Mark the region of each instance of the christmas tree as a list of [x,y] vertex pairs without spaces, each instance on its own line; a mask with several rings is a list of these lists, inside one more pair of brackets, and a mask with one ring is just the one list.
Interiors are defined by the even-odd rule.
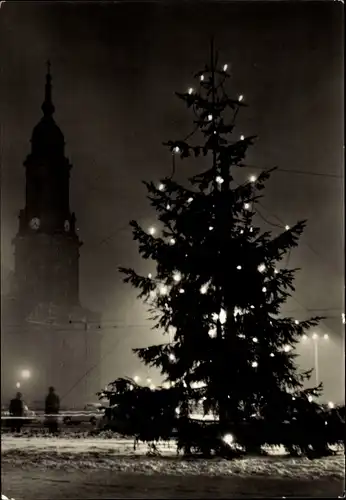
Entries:
[[300,221],[292,227],[285,226],[278,234],[262,231],[254,222],[259,194],[273,170],[264,171],[258,177],[252,176],[243,184],[234,181],[234,170],[243,168],[246,151],[255,142],[255,136],[244,137],[236,132],[236,118],[240,110],[246,106],[243,95],[231,99],[226,92],[226,83],[230,76],[227,65],[220,66],[212,48],[210,63],[194,75],[198,86],[176,94],[194,114],[194,132],[183,140],[172,140],[165,144],[175,158],[204,157],[210,161],[208,169],[190,179],[187,188],[167,176],[158,183],[145,182],[150,202],[158,215],[158,225],[145,231],[135,220],[130,223],[142,257],[156,262],[156,273],[141,277],[133,269],[119,268],[125,275],[124,281],[129,282],[139,290],[139,297],[148,304],[151,316],[156,322],[155,327],[165,332],[169,338],[166,343],[133,350],[146,365],[159,367],[168,386],[182,389],[180,413],[187,415],[194,404],[202,403],[204,412],[212,412],[218,416],[220,428],[225,427],[231,422],[234,428],[257,417],[273,423],[283,422],[289,416],[312,404],[322,390],[322,386],[304,390],[304,384],[312,373],[298,370],[294,349],[306,330],[319,323],[319,316],[301,322],[281,314],[281,308],[294,290],[294,277],[297,270],[285,268],[284,258],[297,244],[307,222]]

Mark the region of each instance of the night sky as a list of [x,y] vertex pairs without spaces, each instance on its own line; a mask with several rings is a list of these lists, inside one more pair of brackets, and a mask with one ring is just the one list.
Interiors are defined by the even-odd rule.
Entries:
[[[119,345],[107,362],[105,378],[124,374],[133,375],[135,369],[145,371],[130,353],[130,348],[156,342],[160,334],[151,332],[145,322],[145,313],[130,287],[121,283],[118,266],[135,266],[139,272],[149,272],[148,263],[141,263],[127,223],[133,217],[147,227],[156,221],[146,198],[142,179],[155,181],[171,173],[171,155],[161,144],[166,140],[183,138],[191,129],[193,117],[174,95],[174,91],[184,91],[193,84],[193,73],[203,67],[209,56],[209,36],[214,33],[221,63],[231,64],[233,76],[228,88],[230,95],[244,94],[248,106],[238,120],[237,134],[258,134],[258,141],[245,162],[260,168],[278,165],[281,170],[273,174],[264,196],[262,214],[271,222],[293,225],[298,219],[309,219],[299,248],[292,253],[289,266],[303,268],[296,280],[297,292],[285,309],[300,319],[319,312],[330,317],[321,326],[321,332],[328,332],[333,340],[321,355],[321,375],[328,377],[330,364],[339,366],[328,386],[337,384],[342,393],[340,377],[341,358],[334,358],[340,348],[344,302],[343,235],[343,153],[343,5],[339,2],[176,2],[84,3],[5,2],[0,11],[2,124],[1,247],[2,284],[6,290],[7,275],[13,264],[11,240],[17,230],[19,209],[24,207],[25,180],[23,162],[29,151],[32,128],[40,120],[47,58],[52,62],[53,98],[56,109],[55,118],[65,136],[66,153],[73,165],[71,184],[71,210],[76,212],[80,236],[84,244],[81,250],[81,298],[84,305],[103,314],[105,325],[128,325],[117,329],[105,330],[109,342],[116,337]],[[199,162],[177,162],[177,179],[181,181],[205,166]],[[260,170],[248,168],[238,174],[238,180]],[[261,221],[263,229],[278,229]]]

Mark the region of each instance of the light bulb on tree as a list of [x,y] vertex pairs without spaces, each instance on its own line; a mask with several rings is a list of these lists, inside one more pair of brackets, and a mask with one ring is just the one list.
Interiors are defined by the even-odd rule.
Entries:
[[204,81],[204,75],[202,75],[204,74],[200,75],[200,80],[203,81]]
[[245,136],[243,135],[242,136],[241,134],[240,139],[242,142],[245,138]]
[[262,289],[262,293],[263,291],[265,293],[267,290],[266,286],[265,288],[264,286]]
[[167,210],[170,210],[171,208],[170,204],[167,204],[166,207]]
[[217,332],[216,328],[213,328],[209,330],[208,333],[209,337],[212,338],[216,338],[217,334]]
[[291,346],[287,345],[285,345],[284,348],[284,352],[288,353],[291,349]]
[[252,175],[249,179],[251,183],[257,182],[255,181],[257,180],[256,176]]
[[232,434],[226,434],[222,439],[224,443],[228,445],[229,447],[234,442],[234,438]]
[[209,231],[212,231],[214,229],[213,226],[209,226]]
[[258,343],[258,338],[255,337],[252,339],[254,343]]
[[190,87],[188,90],[188,94],[192,95],[191,94],[193,93],[194,89]]
[[149,273],[148,276],[149,279],[153,278],[152,277],[152,273]]
[[297,320],[295,320],[295,324],[298,325],[299,325],[299,321]]
[[250,208],[250,204],[249,203],[245,203],[244,205],[244,209],[247,210],[251,209]]
[[181,279],[181,274],[179,272],[175,272],[173,276],[174,281],[179,282]]
[[218,318],[221,324],[224,324],[226,322],[227,318],[227,314],[225,310],[223,309],[222,308],[219,314]]
[[224,64],[223,69],[224,72],[226,72],[228,68],[228,64]]
[[310,394],[308,397],[308,401],[311,403],[313,400],[313,398]]
[[215,179],[218,184],[222,184],[224,181],[224,180],[221,176],[217,176],[216,179]]
[[150,235],[154,235],[156,232],[156,231],[155,227],[151,226],[153,227],[150,227],[148,231]]
[[186,291],[182,288],[180,288],[179,291],[179,293],[184,294],[185,292]]
[[176,148],[175,146],[173,150],[174,152],[174,153],[178,154],[180,151],[180,149],[177,145]]
[[135,376],[134,379],[134,380],[137,384],[140,380],[140,377],[139,376]]
[[166,285],[162,285],[161,287],[160,285],[159,291],[161,295],[166,295],[168,292],[168,287]]
[[240,234],[243,234],[244,232],[244,230],[242,228],[240,231]]
[[170,244],[173,245],[177,242],[176,241],[174,238],[171,238],[169,241]]
[[274,353],[270,353],[270,357],[274,357],[275,356]]
[[244,96],[243,95],[239,95],[238,100],[240,103],[244,98]]
[[158,187],[158,188],[160,191],[164,191],[165,187],[166,186],[162,183],[160,183]]
[[191,198],[190,196],[187,201],[189,203],[191,203],[193,200],[192,196]]
[[328,407],[331,409],[333,409],[335,406],[333,402],[329,401],[328,403]]
[[152,385],[151,383],[150,388],[152,391],[155,390],[156,387],[153,383]]
[[174,354],[172,353],[169,354],[169,359],[172,361],[176,361],[176,358]]
[[289,230],[290,228],[290,226],[289,225],[285,225],[285,230]]
[[254,368],[258,367],[258,363],[259,362],[255,361],[253,362],[252,362],[251,366]]
[[213,117],[212,113],[211,115],[210,113],[208,116],[208,121],[212,121]]
[[266,268],[265,264],[260,264],[257,269],[258,269],[259,272],[263,273],[266,269]]
[[241,270],[242,268],[241,264],[240,266],[239,264],[237,267],[237,270]]
[[206,294],[208,289],[208,286],[205,284],[201,286],[200,291],[201,294]]
[[279,272],[276,268],[274,271],[274,274],[278,274]]

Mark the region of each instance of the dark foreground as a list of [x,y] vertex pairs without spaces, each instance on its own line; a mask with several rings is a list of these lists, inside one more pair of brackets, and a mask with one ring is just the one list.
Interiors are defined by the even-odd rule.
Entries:
[[339,479],[326,479],[302,480],[270,478],[261,476],[247,477],[216,477],[150,474],[149,475],[108,471],[95,471],[89,470],[85,472],[75,471],[70,472],[55,470],[40,471],[36,468],[21,470],[5,464],[2,468],[2,493],[17,500],[60,499],[68,500],[73,498],[94,499],[119,498],[192,498],[250,498],[273,497],[331,497],[336,498],[343,493],[344,481]]

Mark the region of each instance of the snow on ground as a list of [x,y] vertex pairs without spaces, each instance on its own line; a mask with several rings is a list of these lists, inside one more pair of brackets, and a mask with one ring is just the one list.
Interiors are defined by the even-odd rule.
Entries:
[[114,439],[90,438],[76,439],[41,437],[24,437],[2,436],[2,464],[14,468],[19,467],[23,469],[32,468],[43,470],[73,470],[77,471],[98,470],[151,475],[157,474],[166,475],[193,476],[202,474],[208,476],[226,476],[247,477],[254,476],[300,479],[344,479],[345,461],[342,455],[312,460],[301,458],[292,458],[280,455],[280,450],[268,457],[247,457],[230,461],[219,459],[182,459],[176,456],[176,448],[173,442],[159,446],[162,456],[156,457],[150,457],[146,454],[148,449],[145,444],[140,444],[136,451],[133,450],[133,441],[126,439]]

